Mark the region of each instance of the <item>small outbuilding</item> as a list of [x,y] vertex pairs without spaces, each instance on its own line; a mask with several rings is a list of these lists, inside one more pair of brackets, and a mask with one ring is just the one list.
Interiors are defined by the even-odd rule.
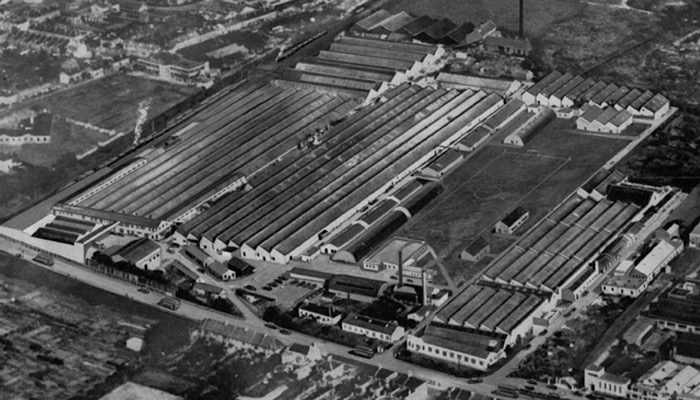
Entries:
[[521,226],[526,222],[529,217],[529,211],[522,207],[518,207],[512,211],[505,216],[502,220],[496,223],[495,228],[496,233],[512,234]]
[[480,236],[472,242],[461,252],[460,257],[463,260],[474,262],[476,262],[483,258],[490,250],[490,246],[488,241]]

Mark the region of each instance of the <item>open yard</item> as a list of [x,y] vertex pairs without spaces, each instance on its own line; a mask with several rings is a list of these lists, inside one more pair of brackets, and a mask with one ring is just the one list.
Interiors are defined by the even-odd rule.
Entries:
[[498,135],[483,149],[474,154],[444,179],[445,191],[424,210],[408,223],[400,234],[426,240],[441,257],[453,281],[457,282],[462,278],[468,279],[479,270],[479,266],[459,259],[460,251],[480,234],[493,243],[492,253],[500,252],[512,242],[506,238],[493,236],[491,232],[494,224],[508,212],[517,206],[524,206],[530,213],[529,219],[516,234],[522,234],[548,213],[595,172],[628,142],[623,140],[575,134],[570,132],[571,121],[557,119],[548,125],[522,149],[502,146]]
[[58,116],[88,123],[99,128],[121,132],[129,131],[134,128],[135,122],[138,115],[138,106],[140,101],[149,100],[150,105],[148,114],[149,118],[157,115],[196,91],[197,89],[126,75],[113,75],[77,86],[48,96],[41,101],[40,105],[47,108]]

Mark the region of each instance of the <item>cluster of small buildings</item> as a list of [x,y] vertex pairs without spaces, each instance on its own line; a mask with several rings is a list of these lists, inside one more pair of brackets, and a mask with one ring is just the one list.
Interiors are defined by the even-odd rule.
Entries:
[[650,284],[654,278],[660,274],[668,265],[671,260],[680,254],[684,247],[683,242],[678,237],[673,238],[667,230],[660,230],[666,237],[657,239],[650,247],[635,260],[623,260],[614,271],[613,275],[609,277],[602,283],[601,291],[606,294],[634,297],[640,296]]
[[208,318],[203,321],[198,333],[205,337],[210,337],[225,342],[233,343],[244,348],[249,348],[263,351],[268,355],[278,353],[284,349],[285,345],[275,337],[263,333],[233,325],[229,325],[223,322]]
[[643,400],[659,400],[673,398],[684,400],[690,400],[697,399],[700,394],[700,369],[673,361],[668,360],[659,362],[635,381],[627,377],[606,372],[605,368],[595,365],[589,366],[585,371],[585,387],[596,392],[614,397]]
[[321,354],[315,345],[308,346],[294,343],[282,352],[282,363],[292,366],[295,370],[297,379],[306,382],[305,390],[297,397],[307,399],[322,399],[331,397],[365,399],[382,399],[386,398],[410,400],[421,400],[429,397],[427,382],[409,375],[385,369],[379,366],[368,364],[352,359],[340,356],[328,356]]
[[142,337],[146,328],[127,316],[112,314],[108,311],[94,309],[43,294],[38,290],[32,293],[14,291],[3,295],[18,296],[22,301],[11,301],[9,296],[0,303],[0,376],[2,397],[8,399],[33,397],[42,398],[67,398],[79,395],[104,381],[133,359],[134,353],[123,345],[129,337]]
[[340,324],[342,330],[348,332],[387,343],[395,343],[405,337],[405,329],[396,323],[373,318],[358,314],[351,314],[347,316],[341,311],[329,304],[306,303],[299,306],[298,311],[299,317],[311,320],[322,325],[331,326],[336,326]]
[[0,128],[0,145],[7,145],[16,146],[33,143],[40,144],[50,143],[54,117],[51,113],[43,112],[19,122],[19,126],[15,129],[5,128]]
[[527,40],[501,38],[495,36],[497,26],[491,21],[487,21],[478,26],[468,22],[459,25],[448,18],[437,20],[425,15],[416,17],[404,11],[393,15],[385,10],[381,9],[359,21],[352,30],[354,34],[385,39],[392,41],[401,42],[417,41],[456,47],[472,46],[483,42],[484,46],[508,53],[524,55],[532,48]]
[[142,57],[137,59],[134,69],[166,81],[187,84],[196,84],[211,85],[212,76],[208,61],[198,62],[186,59],[178,55],[164,52],[159,52],[146,57]]
[[558,115],[565,117],[578,116],[576,123],[578,129],[590,131],[619,134],[635,121],[650,121],[659,119],[670,110],[670,102],[663,95],[641,90],[595,80],[557,71],[553,71],[522,93],[522,101],[529,106],[537,105],[549,107],[557,110]]
[[691,279],[679,282],[666,290],[653,302],[649,305],[649,309],[645,313],[646,316],[654,320],[659,327],[681,332],[700,333],[700,282],[695,280]]

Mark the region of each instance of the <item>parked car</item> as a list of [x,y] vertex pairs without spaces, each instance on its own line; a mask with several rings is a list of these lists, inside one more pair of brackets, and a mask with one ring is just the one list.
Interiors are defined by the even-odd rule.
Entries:
[[559,389],[559,387],[553,384],[549,384],[546,386],[548,389],[555,390]]
[[527,383],[531,385],[537,385],[538,383],[539,382],[533,379],[529,379],[528,381],[527,379]]
[[255,287],[251,285],[245,285],[244,288],[250,291],[255,291],[257,290],[256,287]]
[[291,335],[292,332],[291,331],[284,329],[279,330],[280,334],[287,335]]
[[150,290],[146,288],[141,287],[136,291],[147,294],[150,293]]
[[276,330],[278,328],[275,324],[271,323],[267,323],[265,324],[264,325],[264,326],[270,329],[272,329]]
[[476,384],[484,382],[482,378],[474,377],[476,378],[472,378],[468,379],[468,383],[472,384]]
[[264,286],[262,289],[267,291],[271,291],[272,289],[272,288],[268,286]]
[[531,392],[535,391],[535,387],[530,385],[527,385],[523,387],[522,390]]

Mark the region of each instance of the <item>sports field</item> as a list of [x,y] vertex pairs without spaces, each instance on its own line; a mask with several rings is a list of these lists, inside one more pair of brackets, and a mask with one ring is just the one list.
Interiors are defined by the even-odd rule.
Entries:
[[138,114],[138,106],[141,101],[149,100],[149,109],[148,116],[153,117],[195,92],[196,88],[186,87],[128,75],[118,74],[89,82],[48,96],[41,101],[39,105],[47,108],[59,117],[68,118],[89,123],[100,128],[121,132],[133,130]]
[[524,206],[530,213],[530,219],[516,234],[524,233],[579,186],[617,152],[626,145],[628,141],[575,134],[568,130],[570,122],[557,119],[544,128],[524,149],[501,145],[498,135],[487,145],[468,159],[444,179],[443,184],[446,190],[424,210],[411,220],[400,234],[427,240],[439,255],[445,257],[444,262],[453,281],[477,272],[470,263],[459,260],[460,251],[480,234],[493,244],[492,252],[502,251],[510,243],[502,237],[494,237],[491,232],[495,223],[516,206]]

